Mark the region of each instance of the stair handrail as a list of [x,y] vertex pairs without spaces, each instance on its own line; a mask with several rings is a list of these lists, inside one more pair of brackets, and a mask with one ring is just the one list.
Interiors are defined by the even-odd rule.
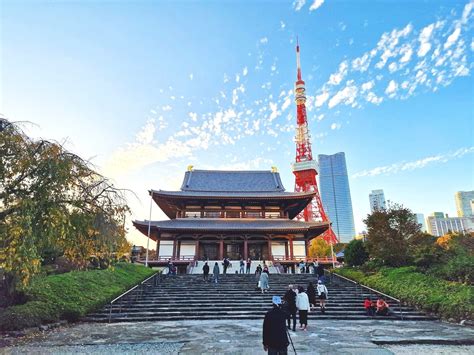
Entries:
[[327,272],[332,276],[336,276],[340,278],[355,284],[355,285],[369,290],[372,292],[390,299],[398,303],[399,307],[399,311],[401,320],[403,320],[402,304],[401,300],[389,295],[358,282],[345,277],[334,272],[329,270],[325,270],[325,272]]
[[142,294],[142,289],[144,284],[153,278],[155,278],[154,281],[154,286],[156,286],[156,276],[161,274],[160,273],[159,271],[131,288],[124,292],[120,295],[112,300],[109,304],[109,317],[108,322],[111,323],[112,311],[114,303],[121,299],[132,292],[140,288],[140,297]]

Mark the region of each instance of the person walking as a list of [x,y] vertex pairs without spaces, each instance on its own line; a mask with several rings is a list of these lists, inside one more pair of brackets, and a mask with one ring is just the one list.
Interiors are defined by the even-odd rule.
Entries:
[[364,308],[366,312],[366,315],[372,317],[374,316],[376,311],[376,307],[373,303],[373,301],[369,298],[371,297],[366,297],[364,301]]
[[307,322],[308,312],[310,308],[309,300],[307,295],[304,291],[303,287],[299,286],[298,288],[299,292],[297,296],[296,297],[296,305],[299,312],[299,316],[300,328],[306,332],[308,321]]
[[302,261],[300,261],[299,266],[300,273],[302,273],[303,274],[305,270],[305,263]]
[[322,264],[319,264],[317,267],[316,272],[318,277],[319,278],[317,279],[322,281],[324,274],[324,268]]
[[263,345],[264,351],[267,351],[269,355],[286,355],[289,342],[285,325],[285,321],[286,317],[284,311],[280,308],[281,302],[281,298],[278,296],[272,296],[272,309],[267,312],[264,318],[263,325]]
[[246,264],[246,274],[250,274],[251,264],[251,260],[252,259],[248,258]]
[[220,271],[219,266],[217,262],[216,261],[213,269],[213,273],[214,281],[217,285],[219,276]]
[[245,263],[243,259],[241,259],[240,262],[240,268],[239,273],[243,274],[244,273],[244,269]]
[[312,282],[309,282],[306,292],[307,293],[310,305],[310,308],[316,306],[316,290]]
[[260,283],[260,288],[262,292],[262,294],[266,292],[269,288],[269,276],[267,272],[263,272],[260,274],[259,285]]
[[383,297],[380,296],[377,301],[376,304],[376,315],[386,316],[389,315],[389,306],[388,304]]
[[202,268],[203,274],[203,280],[207,282],[209,277],[209,273],[210,269],[208,264],[206,261]]
[[293,285],[288,285],[288,289],[285,294],[284,297],[285,304],[287,312],[287,325],[288,329],[292,329],[290,327],[291,318],[293,321],[293,325],[292,330],[295,331],[296,325],[296,314],[297,310],[296,303],[296,294],[293,289]]
[[328,297],[328,291],[326,287],[322,282],[321,280],[318,280],[317,290],[318,296],[320,303],[321,312],[324,314],[325,312],[325,303]]

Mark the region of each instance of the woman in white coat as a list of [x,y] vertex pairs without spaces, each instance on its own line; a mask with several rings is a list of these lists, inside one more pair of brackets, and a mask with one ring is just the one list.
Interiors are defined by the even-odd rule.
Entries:
[[328,297],[328,291],[326,287],[322,282],[320,279],[318,282],[317,288],[317,292],[320,304],[321,312],[324,313],[325,313],[325,304]]
[[305,292],[303,287],[299,286],[301,287],[298,287],[298,294],[296,298],[296,305],[299,312],[299,316],[300,328],[301,329],[305,331],[307,330],[307,322],[308,312],[310,308],[310,305],[308,296]]

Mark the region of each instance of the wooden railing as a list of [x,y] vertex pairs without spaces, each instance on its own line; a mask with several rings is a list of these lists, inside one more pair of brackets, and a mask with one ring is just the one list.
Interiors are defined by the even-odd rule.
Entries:
[[272,258],[273,261],[282,262],[293,262],[297,263],[302,261],[305,262],[309,262],[328,263],[337,262],[337,258],[327,257],[318,257],[314,258],[308,257],[300,257],[296,256],[292,258],[281,255],[273,255]]

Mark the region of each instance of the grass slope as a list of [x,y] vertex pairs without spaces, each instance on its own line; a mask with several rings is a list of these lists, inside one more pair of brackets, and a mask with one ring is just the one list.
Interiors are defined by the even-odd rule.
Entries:
[[344,268],[335,270],[335,272],[363,284],[400,299],[404,302],[426,311],[435,313],[444,318],[448,319],[452,318],[458,320],[465,319],[474,320],[474,290],[472,286],[443,280],[417,272],[414,267],[403,267],[401,268],[387,268],[370,275],[365,274],[358,269]]
[[152,275],[155,271],[140,265],[123,263],[119,263],[110,269],[102,270],[76,271],[58,275],[36,278],[27,292],[27,296],[30,301],[24,304],[10,307],[0,312],[0,330],[16,330],[56,321],[61,319],[74,320],[100,307],[147,277]]

